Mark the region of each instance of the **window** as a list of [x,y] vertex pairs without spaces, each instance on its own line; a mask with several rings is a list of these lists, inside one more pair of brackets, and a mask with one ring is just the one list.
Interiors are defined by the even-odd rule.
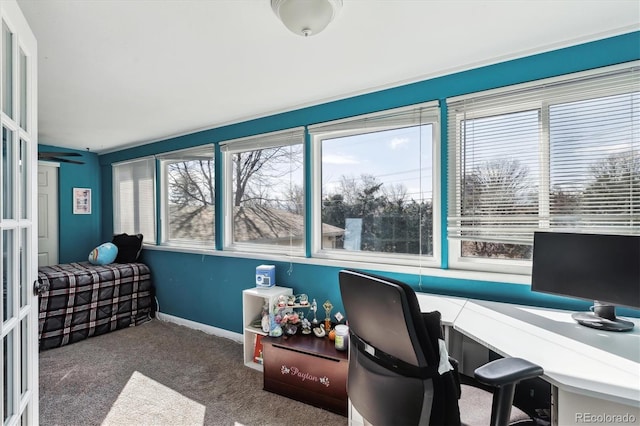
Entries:
[[215,228],[215,183],[214,158],[215,154],[213,144],[174,152],[159,156],[161,169],[162,207],[162,239],[164,244],[171,244],[193,246],[214,246]]
[[531,259],[533,232],[538,229],[577,230],[588,232],[619,233],[640,233],[640,110],[639,71],[636,67],[612,68],[598,74],[588,73],[454,99],[448,101],[449,123],[449,193],[448,234],[451,241],[452,261],[473,263],[475,259],[486,265],[487,260],[502,265]]
[[155,161],[152,157],[113,165],[114,226],[114,233],[143,234],[145,243],[155,243],[156,239],[155,227]]
[[225,247],[238,250],[274,252],[302,254],[305,246],[304,179],[304,128],[298,128],[289,130],[224,142],[221,147],[224,156],[225,202],[226,219],[225,224]]
[[320,256],[339,259],[417,265],[439,266],[438,223],[438,206],[434,206],[438,185],[436,172],[439,122],[437,103],[431,103],[322,124],[309,127],[313,137],[315,165],[314,178],[316,185],[314,196],[314,251]]

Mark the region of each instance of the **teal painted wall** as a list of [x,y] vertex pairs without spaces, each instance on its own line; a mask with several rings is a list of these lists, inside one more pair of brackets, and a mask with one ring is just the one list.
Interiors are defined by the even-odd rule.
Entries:
[[[640,59],[640,31],[619,36],[431,79],[381,91],[195,133],[104,155],[99,157],[102,176],[102,201],[104,208],[102,231],[103,240],[109,238],[113,233],[111,216],[112,204],[111,163],[189,147],[320,122],[433,100],[443,101],[449,97],[591,69]],[[242,329],[241,310],[241,290],[254,286],[255,267],[266,261],[244,258],[178,253],[155,250],[144,250],[143,259],[151,268],[161,312],[240,333]],[[421,291],[533,305],[572,309],[585,309],[590,303],[534,293],[525,285],[509,284],[435,277],[423,277],[421,286],[417,275],[382,273],[403,280]],[[296,292],[306,292],[320,303],[329,298],[336,306],[334,312],[343,310],[339,295],[336,267],[270,262],[276,264],[278,285],[293,287]],[[442,127],[442,187],[446,189],[446,126]],[[442,216],[446,218],[446,191],[442,191]],[[637,315],[635,311],[621,309],[621,313]],[[446,253],[446,240],[443,229],[443,253]],[[446,107],[441,120],[446,124]],[[217,213],[219,230],[222,215]],[[220,250],[221,242],[218,237],[217,243]],[[447,264],[446,254],[442,264]],[[219,193],[216,201],[220,204]]]
[[[100,197],[102,193],[101,176],[98,155],[87,151],[80,151],[40,144],[37,152],[73,152],[81,154],[81,157],[71,158],[85,163],[81,165],[61,162],[58,174],[59,197],[58,201],[59,207],[59,263],[66,263],[86,260],[90,251],[101,243],[102,229],[101,229],[103,205]],[[92,213],[88,215],[73,215],[72,192],[74,187],[88,188],[92,189]]]
[[[255,287],[255,267],[266,262],[260,260],[167,252],[163,251],[143,250],[142,261],[150,266],[161,312],[198,322],[237,332],[242,332],[242,290]],[[328,299],[337,306],[332,313],[340,310],[344,313],[336,280],[338,268],[323,267],[282,262],[267,262],[276,265],[276,285],[294,288],[295,293],[306,293],[320,305]],[[318,312],[319,319],[324,318],[321,307]]]
[[102,209],[101,232],[104,241],[111,241],[113,233],[113,198],[111,165],[100,164],[99,171],[101,178],[101,190],[100,197],[101,205],[106,207]]

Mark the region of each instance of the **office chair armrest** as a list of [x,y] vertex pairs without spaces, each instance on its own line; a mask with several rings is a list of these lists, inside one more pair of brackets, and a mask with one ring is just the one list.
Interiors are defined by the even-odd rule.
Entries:
[[543,368],[528,361],[518,358],[503,358],[488,363],[476,369],[474,373],[475,378],[482,383],[496,387],[496,391],[493,394],[491,421],[491,426],[502,426],[508,424],[510,416],[516,385],[520,381],[537,377],[543,374]]
[[498,387],[509,384],[514,384],[520,381],[537,377],[543,374],[543,368],[526,360],[519,358],[502,358],[488,363],[476,369],[474,373],[475,378],[482,383],[493,386]]

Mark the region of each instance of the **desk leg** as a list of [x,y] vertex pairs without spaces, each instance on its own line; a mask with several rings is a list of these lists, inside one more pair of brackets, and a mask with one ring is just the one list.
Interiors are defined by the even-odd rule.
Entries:
[[[583,425],[587,424],[616,425],[640,425],[640,408],[636,406],[626,405],[597,398],[578,394],[561,389],[554,386],[552,392],[552,425]],[[555,420],[553,414],[556,414]]]
[[459,371],[461,371],[463,360],[463,335],[451,327],[445,325],[444,329],[444,333],[445,341],[449,355],[450,356],[455,359],[459,362]]
[[558,396],[558,387],[551,385],[551,391],[550,412],[551,426],[558,426],[558,402],[557,404]]

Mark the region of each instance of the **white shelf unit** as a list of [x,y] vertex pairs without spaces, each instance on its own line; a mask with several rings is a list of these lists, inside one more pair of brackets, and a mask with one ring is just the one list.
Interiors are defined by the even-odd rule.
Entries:
[[269,312],[273,313],[277,298],[281,295],[293,295],[293,289],[291,288],[274,286],[269,288],[254,288],[243,290],[243,326],[244,348],[244,365],[263,372],[263,366],[253,361],[256,336],[260,335],[264,336],[268,335],[260,328],[251,327],[252,322],[260,317],[265,300],[267,300],[269,308]]

